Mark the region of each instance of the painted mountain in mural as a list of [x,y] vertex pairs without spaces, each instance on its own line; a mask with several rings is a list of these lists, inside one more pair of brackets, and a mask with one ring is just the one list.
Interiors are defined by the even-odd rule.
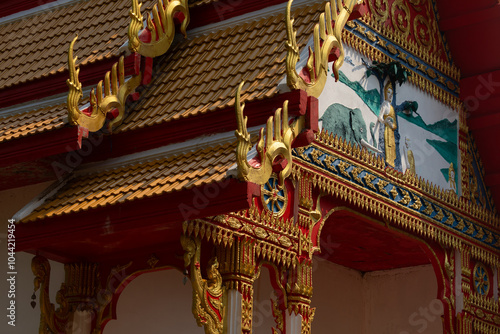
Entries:
[[457,119],[451,122],[447,119],[443,119],[437,122],[432,124],[428,124],[422,119],[420,115],[416,114],[412,115],[407,115],[401,112],[398,116],[438,136],[442,138],[447,141],[457,145]]
[[359,82],[355,81],[350,81],[344,73],[341,70],[339,73],[339,81],[343,83],[352,89],[363,101],[374,114],[378,116],[380,108],[381,102],[380,92],[376,89],[372,89],[367,91],[363,88]]

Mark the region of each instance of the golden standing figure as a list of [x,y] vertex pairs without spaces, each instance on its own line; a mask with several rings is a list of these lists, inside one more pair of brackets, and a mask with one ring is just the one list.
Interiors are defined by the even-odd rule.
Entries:
[[393,90],[392,84],[389,81],[384,88],[384,101],[381,106],[381,109],[379,115],[379,121],[385,125],[384,133],[385,151],[385,155],[386,163],[391,166],[395,168],[396,151],[395,136],[394,132],[397,128],[396,121],[396,115],[394,107],[392,106]]
[[414,155],[413,152],[410,148],[410,140],[409,138],[405,138],[405,144],[407,151],[406,150],[407,156],[407,164],[408,162],[407,169],[408,169],[414,174],[416,174],[415,163]]
[[456,191],[455,172],[455,171],[453,163],[450,163],[450,166],[448,171],[448,175],[450,186],[451,189],[455,191]]

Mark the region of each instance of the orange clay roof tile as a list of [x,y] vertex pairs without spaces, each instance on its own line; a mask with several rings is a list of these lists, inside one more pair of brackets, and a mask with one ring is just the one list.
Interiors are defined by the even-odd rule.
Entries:
[[[225,28],[215,32],[185,40],[174,46],[165,57],[152,83],[146,88],[140,101],[116,132],[123,132],[184,118],[233,106],[236,87],[243,79],[248,83],[242,97],[246,101],[256,100],[271,97],[279,92],[277,86],[285,74],[284,62],[286,55],[285,45],[286,33],[284,14],[280,13],[272,17],[246,23],[239,26]],[[297,35],[298,43],[303,45],[311,35],[315,22],[321,9],[321,3],[303,9],[295,10],[295,27],[300,31]]]
[[[57,8],[53,10],[24,18],[13,22],[0,25],[0,60],[0,74],[0,89],[2,89],[66,70],[67,64],[67,52],[70,41],[78,34],[79,38],[75,46],[75,55],[79,57],[78,64],[84,64],[119,54],[118,49],[127,39],[127,28],[130,21],[129,13],[130,1],[124,0],[88,0]],[[145,13],[153,1],[145,0],[142,8]]]
[[[115,133],[123,132],[206,113],[234,106],[234,96],[236,88],[243,79],[247,82],[242,97],[245,101],[258,100],[271,97],[279,93],[277,86],[285,74],[285,46],[286,32],[283,12],[274,16],[232,27],[225,28],[202,36],[190,37],[173,46],[156,71],[156,76],[143,93],[140,101]],[[30,43],[23,39],[16,43],[8,38],[5,42],[9,51],[0,51],[9,56],[18,51],[22,55],[18,57],[11,56],[19,65],[9,69],[3,61],[0,65],[0,89],[11,83],[17,83],[64,70],[67,62],[67,47],[74,34],[78,32],[80,37],[75,46],[75,54],[79,56],[78,64],[90,62],[114,55],[122,43],[126,41],[126,30],[128,23],[128,1],[88,0],[65,8],[26,19],[24,25],[17,22],[0,27],[0,37],[10,30],[20,34],[39,30],[40,42]],[[67,112],[64,104],[0,119],[0,143],[9,140],[62,127]],[[311,35],[321,8],[320,3],[312,6],[294,10],[295,25],[299,45],[303,45]],[[144,13],[152,1],[144,1]]]
[[64,125],[63,119],[65,118],[67,113],[66,104],[62,104],[60,105],[47,107],[32,111],[14,115],[8,117],[0,118],[0,143],[14,139],[63,127]]
[[236,143],[231,142],[225,144],[212,146],[189,153],[156,160],[146,163],[138,163],[132,166],[128,166],[86,174],[82,173],[69,181],[57,194],[48,200],[22,221],[26,222],[33,221],[46,217],[58,216],[66,214],[79,212],[102,206],[125,202],[140,198],[159,195],[191,188],[215,181],[219,181],[226,177],[226,172],[234,164]]

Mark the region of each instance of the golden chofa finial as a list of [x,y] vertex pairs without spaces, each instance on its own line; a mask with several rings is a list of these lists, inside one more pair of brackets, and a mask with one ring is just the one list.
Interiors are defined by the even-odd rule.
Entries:
[[175,36],[175,27],[174,16],[178,11],[185,16],[180,28],[182,34],[186,37],[186,30],[190,20],[189,9],[187,0],[159,0],[157,4],[153,7],[152,13],[148,14],[147,23],[147,30],[150,36],[150,41],[145,41],[139,38],[139,33],[143,27],[143,17],[140,9],[142,4],[139,3],[138,0],[132,0],[132,8],[130,12],[131,21],[128,29],[129,47],[132,52],[136,52],[147,57],[156,57],[165,54],[170,47]]
[[67,81],[69,89],[67,104],[69,120],[70,124],[80,126],[87,129],[91,132],[100,131],[105,124],[107,113],[116,108],[119,114],[108,125],[109,130],[118,125],[122,122],[125,111],[125,105],[128,95],[138,87],[141,82],[141,74],[134,76],[125,82],[124,58],[120,57],[119,62],[114,64],[111,71],[106,73],[104,81],[104,93],[102,87],[102,80],[98,83],[96,91],[92,90],[90,96],[90,115],[83,113],[79,107],[79,103],[82,97],[82,88],[78,78],[80,70],[76,68],[76,63],[77,57],[73,57],[73,48],[77,38],[76,36],[70,44],[68,53],[69,57],[68,61],[70,77]]
[[308,95],[318,98],[321,94],[326,83],[328,72],[328,62],[331,50],[336,47],[339,51],[339,55],[333,66],[333,70],[336,80],[338,80],[338,72],[344,61],[344,50],[341,38],[344,27],[355,5],[363,2],[359,0],[332,0],[325,5],[325,11],[320,15],[319,22],[314,29],[314,52],[309,48],[309,57],[307,63],[307,68],[309,75],[308,81],[297,73],[296,66],[299,59],[299,50],[296,39],[296,32],[293,28],[294,19],[291,16],[291,7],[293,0],[289,0],[286,14],[287,36],[286,48],[287,48],[286,68],[287,76],[287,83],[290,89],[301,89],[306,91]]
[[238,140],[237,151],[238,177],[243,180],[262,185],[268,181],[273,171],[273,163],[276,158],[280,157],[286,160],[287,164],[279,173],[279,184],[283,187],[284,179],[289,176],[292,170],[292,142],[296,137],[304,128],[304,116],[299,117],[290,126],[288,119],[288,101],[285,101],[282,108],[277,109],[274,116],[269,117],[267,121],[265,135],[262,127],[260,131],[260,137],[257,146],[257,151],[260,158],[260,167],[252,166],[247,159],[247,155],[252,146],[251,140],[247,128],[247,117],[243,115],[245,105],[241,101],[240,93],[244,83],[243,81],[237,89],[235,105],[238,129],[234,132]]

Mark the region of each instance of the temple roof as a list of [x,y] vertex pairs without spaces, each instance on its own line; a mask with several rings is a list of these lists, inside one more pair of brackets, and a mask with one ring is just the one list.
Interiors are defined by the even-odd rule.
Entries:
[[[2,43],[0,50],[0,57],[2,61],[0,65],[0,89],[19,84],[66,71],[68,58],[68,45],[75,35],[79,35],[78,46],[74,53],[79,57],[79,64],[83,65],[119,55],[119,47],[127,41],[127,30],[130,19],[128,14],[130,5],[129,1],[89,0],[58,8],[54,10],[25,18],[6,24],[0,25],[0,39]],[[151,1],[145,1],[144,8],[148,6]]]
[[[286,31],[284,17],[284,13],[235,26],[229,26],[220,30],[182,41],[172,49],[162,61],[162,66],[155,71],[160,74],[151,84],[142,98],[142,102],[133,110],[117,132],[122,132],[197,115],[233,106],[236,86],[243,80],[250,83],[242,97],[246,101],[253,101],[268,98],[280,93],[278,85],[285,75],[285,49]],[[321,4],[305,7],[295,12],[296,22],[299,32],[299,43],[304,43],[311,35]]]
[[[283,12],[274,16],[238,25],[230,25],[214,31],[194,36],[188,30],[188,38],[182,40],[172,48],[154,69],[152,82],[145,89],[138,104],[128,110],[129,115],[115,133],[123,132],[219,110],[233,106],[236,87],[243,80],[250,83],[241,96],[247,102],[265,99],[280,93],[278,85],[285,77],[285,46],[286,32]],[[64,104],[52,106],[0,118],[0,126],[0,142],[63,127]],[[118,47],[125,42],[125,36],[117,37],[106,44],[88,45],[90,41],[83,36],[78,38],[78,46],[74,52],[80,56],[78,61],[80,65],[95,60],[99,57],[118,55]],[[294,14],[299,46],[305,43],[310,36],[321,9],[321,3],[308,7],[302,7],[296,10]],[[74,35],[74,31],[67,34],[56,47],[57,53],[61,53],[61,58],[58,62],[50,57],[59,71],[65,71],[67,66],[67,49],[70,41]],[[122,35],[126,35],[125,28],[129,21],[122,15],[127,7],[123,4],[123,9],[116,11],[117,21],[123,21],[122,25],[115,23],[117,31],[122,30]],[[38,72],[42,73],[45,68],[35,69],[30,74],[36,76]],[[58,39],[47,38],[47,43]]]
[[229,168],[234,165],[236,141],[223,144],[210,144],[198,149],[175,154],[165,158],[138,162],[113,168],[102,167],[102,170],[87,172],[81,171],[52,197],[26,217],[22,222],[28,222],[46,218],[84,211],[100,207],[131,202],[138,199],[170,193],[201,186],[224,179]]
[[66,103],[57,105],[39,108],[35,110],[13,115],[8,117],[0,118],[0,143],[19,138],[41,133],[60,128],[64,126],[64,120],[67,116],[67,112]]

